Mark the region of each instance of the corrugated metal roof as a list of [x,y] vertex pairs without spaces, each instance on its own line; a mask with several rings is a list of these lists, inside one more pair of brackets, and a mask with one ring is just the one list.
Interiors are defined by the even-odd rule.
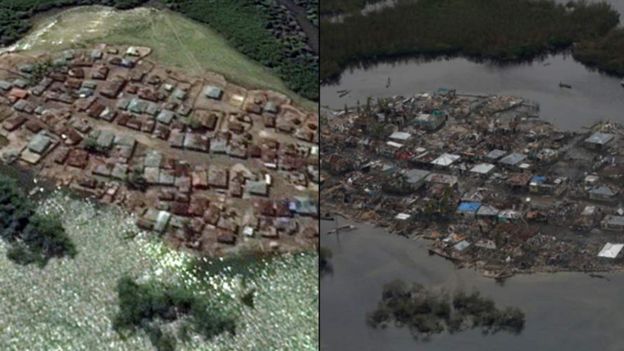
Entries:
[[606,243],[599,253],[598,252],[598,257],[615,258],[616,258],[620,251],[624,248],[624,244]]
[[444,153],[430,163],[432,164],[440,166],[448,166],[460,159],[460,156],[454,154]]
[[468,213],[472,213],[477,212],[480,207],[481,207],[481,203],[479,202],[461,202],[457,208],[457,212]]
[[480,163],[482,164],[475,165],[470,171],[470,172],[482,174],[486,174],[488,173],[496,167],[492,164],[488,163]]
[[526,156],[522,154],[518,153],[512,153],[500,159],[499,163],[500,163],[513,166],[518,164],[526,159]]
[[615,135],[607,133],[597,132],[596,132],[586,139],[585,138],[585,142],[595,144],[603,145],[607,143],[613,139]]

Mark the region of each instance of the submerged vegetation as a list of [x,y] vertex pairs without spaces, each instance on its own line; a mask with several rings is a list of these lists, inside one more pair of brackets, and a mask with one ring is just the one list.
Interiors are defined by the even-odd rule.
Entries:
[[575,42],[600,40],[619,23],[619,14],[606,3],[569,2],[566,6],[549,0],[420,0],[416,1],[401,1],[394,6],[383,9],[372,15],[353,13],[341,22],[322,21],[321,34],[323,40],[321,44],[321,78],[325,80],[337,77],[344,68],[351,64],[407,55],[437,56],[444,55],[463,55],[477,59],[490,59],[504,61],[528,60],[549,51],[568,48]]
[[[197,296],[191,291],[179,285],[170,286],[155,280],[140,284],[136,282],[129,276],[124,276],[118,281],[117,288],[119,303],[119,311],[113,320],[113,328],[120,333],[127,331],[133,332],[139,329],[144,330],[148,335],[153,345],[159,350],[175,350],[176,339],[186,340],[190,337],[189,333],[191,330],[209,340],[219,334],[226,332],[234,334],[235,330],[235,322],[233,318],[216,309],[211,308],[209,299],[204,296]],[[161,324],[179,322],[177,328],[178,338],[162,330]]]
[[[222,351],[273,350],[316,350],[318,337],[318,271],[317,256],[311,253],[276,257],[271,260],[238,260],[235,269],[229,260],[200,258],[171,249],[158,238],[138,230],[134,223],[135,219],[118,209],[72,198],[56,192],[36,209],[36,213],[61,219],[68,235],[80,253],[72,260],[54,260],[39,271],[15,264],[4,256],[9,246],[0,242],[0,268],[3,272],[0,287],[3,293],[0,303],[0,313],[3,317],[0,350],[24,350],[24,345],[33,350],[154,350],[153,338],[161,349]],[[122,284],[127,288],[136,285],[143,291],[153,285],[153,296],[157,300],[163,296],[162,287],[167,287],[166,293],[178,302],[190,302],[191,306],[209,306],[209,324],[195,324],[196,313],[178,313],[179,318],[166,323],[161,318],[147,319],[146,324],[118,333],[112,328],[124,299],[119,299],[117,288],[127,275],[134,278],[131,283],[128,279]],[[204,336],[212,324],[214,315],[233,317],[236,324],[235,335],[225,331],[207,340]],[[210,269],[195,271],[189,269],[197,262]],[[135,306],[134,312],[142,310],[147,306]],[[136,297],[136,291],[132,291],[129,298]],[[186,331],[189,339],[183,339]]]
[[367,320],[369,325],[375,328],[383,328],[393,321],[398,326],[404,326],[410,329],[414,337],[428,337],[434,334],[445,332],[453,333],[480,327],[485,334],[503,331],[514,333],[520,333],[524,327],[524,313],[517,308],[508,307],[500,310],[492,300],[481,296],[477,291],[470,294],[461,291],[456,293],[451,297],[448,293],[429,290],[418,284],[409,285],[401,281],[395,281],[385,285],[383,289],[382,298],[375,311],[369,314]]
[[574,58],[588,66],[595,67],[602,71],[619,76],[624,76],[624,28],[618,28],[613,30],[602,38],[593,41],[589,40],[583,41],[579,43],[575,47],[573,53]]
[[51,258],[74,257],[77,251],[74,245],[67,235],[59,218],[53,216],[36,213],[34,204],[24,194],[15,180],[6,176],[0,176],[0,223],[1,237],[9,246],[6,257],[18,264],[27,265],[33,263],[41,267],[45,266]]

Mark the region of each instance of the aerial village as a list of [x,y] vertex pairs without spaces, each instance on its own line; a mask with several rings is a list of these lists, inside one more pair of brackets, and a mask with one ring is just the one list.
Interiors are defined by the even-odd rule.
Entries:
[[30,171],[37,177],[105,203],[118,205],[136,216],[138,227],[164,236],[174,247],[211,255],[222,255],[247,249],[255,252],[294,251],[316,247],[318,239],[318,114],[299,109],[284,95],[269,91],[249,90],[226,81],[223,76],[211,72],[199,77],[160,66],[150,59],[151,49],[146,47],[118,47],[101,44],[92,48],[71,50],[34,58],[9,53],[0,58],[0,113],[2,117],[1,135],[6,139],[0,153],[3,161]]
[[486,276],[502,280],[514,274],[541,271],[582,271],[601,276],[594,272],[617,270],[624,267],[624,200],[622,177],[624,173],[624,127],[611,122],[601,122],[580,131],[564,131],[539,118],[539,105],[517,97],[460,94],[450,88],[413,96],[372,99],[341,111],[324,111],[322,119],[327,127],[322,130],[321,186],[322,218],[330,220],[339,215],[352,220],[372,222],[388,228],[392,232],[411,238],[426,239],[430,245],[429,253],[448,258],[459,266],[476,268]]

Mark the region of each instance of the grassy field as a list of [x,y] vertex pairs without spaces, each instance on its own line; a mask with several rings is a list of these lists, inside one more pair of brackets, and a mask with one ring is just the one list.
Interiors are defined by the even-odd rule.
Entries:
[[151,8],[140,8],[124,11],[115,10],[108,7],[90,6],[70,9],[57,14],[39,19],[32,32],[13,46],[18,49],[38,51],[51,51],[103,42],[114,44],[129,44],[150,46],[154,49],[153,58],[166,65],[181,68],[192,73],[211,71],[223,74],[228,80],[244,86],[271,89],[281,92],[289,96],[309,110],[316,111],[317,104],[305,99],[286,88],[283,82],[268,69],[240,53],[230,46],[224,38],[207,26],[193,21],[179,14],[170,11]]
[[[140,281],[155,280],[187,288],[200,298],[209,300],[212,306],[232,313],[236,320],[236,336],[222,334],[209,341],[196,337],[178,342],[176,350],[246,351],[251,350],[316,350],[318,334],[318,268],[316,254],[287,255],[268,261],[213,260],[203,259],[202,270],[192,269],[195,258],[187,254],[169,249],[157,239],[143,233],[138,234],[132,218],[111,207],[101,207],[57,193],[45,200],[38,210],[62,218],[67,232],[76,246],[78,253],[74,259],[54,259],[43,269],[18,265],[8,260],[5,255],[6,247],[0,243],[0,316],[0,349],[4,351],[23,350],[154,350],[147,337],[141,333],[132,334],[124,340],[110,327],[118,308],[116,285],[119,278],[127,274]],[[240,297],[252,288],[255,293],[253,308],[243,304]]]

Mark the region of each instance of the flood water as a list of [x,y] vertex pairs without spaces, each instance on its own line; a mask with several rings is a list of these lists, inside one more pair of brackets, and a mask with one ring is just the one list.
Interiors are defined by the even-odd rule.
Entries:
[[[521,351],[531,350],[548,351],[624,350],[624,338],[619,336],[624,329],[624,273],[605,274],[608,279],[597,279],[581,273],[538,274],[514,276],[501,285],[469,269],[456,269],[453,264],[439,257],[428,255],[426,242],[406,239],[372,226],[359,224],[357,230],[336,235],[321,234],[321,246],[331,250],[332,272],[321,277],[321,330],[322,350],[367,350],[488,351],[492,350]],[[540,104],[542,117],[563,129],[577,129],[602,119],[611,119],[624,123],[624,87],[620,86],[620,78],[607,76],[584,66],[569,55],[556,54],[525,64],[501,66],[494,64],[472,62],[464,58],[423,62],[415,59],[374,65],[365,69],[352,69],[344,72],[338,84],[321,86],[321,105],[336,109],[365,102],[367,97],[402,95],[406,96],[420,92],[429,92],[441,87],[454,88],[460,92],[511,95],[527,98]],[[395,279],[420,283],[431,288],[442,287],[452,292],[457,289],[478,290],[501,307],[512,306],[521,308],[526,316],[525,328],[521,334],[514,335],[502,332],[494,335],[482,335],[479,329],[452,334],[434,335],[428,342],[415,340],[406,329],[389,328],[384,330],[371,329],[366,323],[366,313],[372,311],[380,300],[383,285]],[[610,0],[610,4],[623,15],[624,0]],[[336,227],[335,222],[321,222],[322,234]],[[339,98],[337,90],[350,90],[349,95]],[[559,89],[559,82],[572,85],[572,89]],[[391,85],[385,88],[389,77]]]
[[[621,78],[605,75],[576,61],[568,54],[555,54],[523,64],[501,65],[494,63],[478,63],[465,58],[439,59],[426,61],[413,59],[376,64],[366,68],[352,68],[344,71],[338,84],[321,86],[321,105],[336,109],[343,109],[345,105],[355,106],[358,100],[362,103],[369,97],[402,95],[407,96],[422,92],[430,92],[442,87],[447,88],[454,88],[461,93],[512,95],[532,100],[540,104],[542,118],[554,123],[562,129],[573,130],[590,125],[598,120],[610,119],[624,123],[624,88],[620,84]],[[621,21],[624,13],[624,0],[608,0],[609,5],[620,13]],[[350,90],[349,94],[340,98],[337,91]],[[572,85],[572,89],[560,88],[559,82]],[[569,0],[554,0],[565,4]],[[602,2],[602,0],[589,0],[589,2]],[[389,77],[391,86],[386,88]]]
[[[538,274],[514,276],[502,286],[470,269],[456,269],[450,262],[436,256],[428,256],[426,243],[397,236],[370,225],[359,225],[356,231],[321,236],[321,246],[331,249],[332,255],[330,259],[333,271],[321,277],[321,332],[322,350],[372,350],[482,351],[487,350],[525,351],[530,350],[562,350],[575,351],[598,350],[609,351],[624,350],[624,340],[620,335],[624,328],[624,316],[621,311],[624,306],[624,274],[605,274],[609,280],[593,278],[585,274],[577,273]],[[415,340],[406,329],[391,328],[379,330],[368,327],[365,320],[367,312],[372,311],[380,300],[383,285],[395,279],[420,283],[431,288],[443,287],[452,292],[458,289],[477,290],[501,307],[514,306],[521,308],[526,315],[525,328],[519,336],[503,332],[492,335],[484,335],[477,329],[452,335],[444,334],[434,335],[429,342]],[[335,222],[325,222],[321,224],[322,234],[335,227]]]
[[[491,63],[477,63],[464,58],[443,59],[426,62],[414,60],[390,63],[383,63],[364,69],[352,69],[344,72],[338,84],[321,86],[321,105],[336,109],[343,109],[345,105],[356,106],[358,99],[363,105],[368,97],[401,95],[406,96],[421,92],[431,92],[441,87],[453,88],[462,93],[478,93],[519,96],[539,103],[541,118],[552,122],[563,129],[577,129],[591,124],[599,120],[608,119],[624,122],[624,88],[620,84],[621,79],[605,75],[590,69],[575,60],[569,55],[558,54],[528,63],[503,66]],[[349,94],[340,99],[338,90],[351,90]],[[572,85],[572,89],[559,88],[560,82]],[[389,77],[391,86],[386,88]]]

